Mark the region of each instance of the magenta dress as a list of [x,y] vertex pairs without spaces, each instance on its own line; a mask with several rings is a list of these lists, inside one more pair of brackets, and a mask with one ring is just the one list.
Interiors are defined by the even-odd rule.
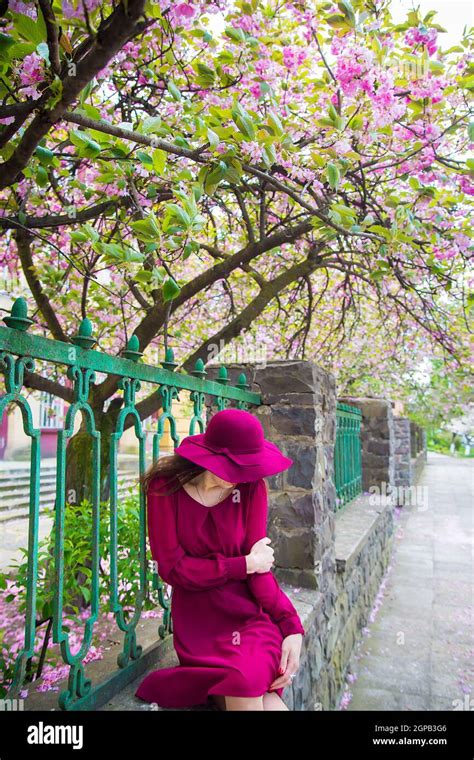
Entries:
[[[147,505],[149,539],[152,557],[157,561],[159,578],[172,586],[171,609],[173,625],[173,643],[180,665],[153,671],[144,678],[134,694],[142,700],[167,708],[182,708],[207,703],[209,695],[255,697],[263,695],[278,676],[283,638],[291,634],[306,632],[290,599],[282,590],[272,572],[247,574],[245,557],[255,542],[267,535],[268,500],[264,480],[238,484],[226,499],[209,508],[194,499],[182,488],[168,496],[158,495],[157,490],[162,484],[166,490],[167,480],[161,476],[154,479],[149,490]],[[273,690],[281,696],[285,687]]]

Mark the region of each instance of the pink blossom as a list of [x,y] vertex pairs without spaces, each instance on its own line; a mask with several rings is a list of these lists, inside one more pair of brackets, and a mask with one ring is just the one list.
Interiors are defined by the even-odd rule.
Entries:
[[253,15],[243,14],[237,18],[233,19],[232,24],[235,28],[240,28],[248,34],[256,36],[261,32],[261,23],[256,13],[251,14]]
[[194,16],[196,8],[187,3],[181,3],[173,7],[174,13],[178,16],[182,16],[186,18],[190,18]]
[[82,2],[78,3],[76,8],[69,0],[62,0],[62,13],[66,19],[71,19],[75,18],[80,19],[84,19],[84,3],[89,13],[93,12],[101,4],[102,0],[83,0]]
[[35,99],[39,98],[41,94],[37,89],[36,85],[44,80],[44,59],[36,53],[32,53],[23,58],[22,67],[19,76],[20,82],[26,96]]
[[462,191],[463,192],[468,195],[474,195],[474,185],[466,175],[464,175],[460,177],[460,187]]
[[256,82],[258,83],[253,84],[249,89],[252,94],[255,98],[259,98],[261,95],[261,87],[260,83]]
[[250,156],[251,160],[257,161],[261,159],[263,154],[263,149],[257,142],[253,141],[249,141],[247,142],[243,142],[241,146],[242,152]]
[[23,2],[20,0],[10,0],[8,4],[8,10],[12,12],[17,13],[23,14],[35,19],[37,18],[37,14],[36,7],[31,3]]
[[304,61],[306,57],[306,51],[302,49],[298,48],[294,46],[287,46],[283,48],[283,63],[286,68],[290,71],[295,72],[298,68]]
[[405,41],[407,45],[413,48],[419,45],[426,47],[428,52],[430,55],[435,53],[437,49],[437,30],[433,28],[427,28],[423,26],[415,27],[408,30],[405,36]]

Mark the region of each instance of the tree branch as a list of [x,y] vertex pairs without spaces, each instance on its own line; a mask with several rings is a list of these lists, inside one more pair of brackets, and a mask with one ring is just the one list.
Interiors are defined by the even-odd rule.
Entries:
[[52,5],[48,0],[38,0],[39,4],[45,23],[47,34],[47,41],[49,52],[49,57],[52,69],[55,74],[59,75],[61,69],[58,40],[59,39],[58,28]]
[[[127,196],[123,196],[119,199],[114,199],[106,201],[80,211],[76,212],[75,216],[63,215],[46,215],[37,217],[27,216],[25,221],[20,225],[30,228],[52,228],[75,224],[79,224],[98,217],[112,207],[123,206],[127,206],[131,204],[131,199]],[[20,222],[14,218],[10,217],[0,217],[0,228],[7,229],[13,229],[19,226]]]
[[49,131],[52,125],[60,120],[68,107],[72,105],[85,87],[113,58],[127,42],[155,22],[143,18],[145,0],[128,0],[128,3],[121,2],[116,6],[108,18],[101,23],[95,39],[87,52],[79,62],[74,61],[75,65],[74,75],[66,75],[62,82],[62,95],[60,101],[51,109],[41,108],[23,134],[12,155],[1,166],[0,189],[10,186],[27,165],[39,142]]
[[74,393],[72,388],[64,386],[60,383],[41,376],[35,373],[29,372],[25,372],[24,381],[24,386],[32,389],[48,393],[63,399],[69,403],[73,403],[74,399]]

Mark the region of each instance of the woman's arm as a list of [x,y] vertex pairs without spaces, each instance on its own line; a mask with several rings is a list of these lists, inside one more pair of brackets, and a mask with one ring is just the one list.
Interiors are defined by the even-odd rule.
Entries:
[[245,556],[227,557],[219,553],[210,553],[207,558],[193,557],[187,554],[178,542],[174,495],[160,495],[151,484],[147,499],[148,530],[151,553],[158,566],[158,573],[161,579],[172,586],[180,586],[189,590],[198,591],[217,587],[222,585],[231,579],[245,579],[247,575],[247,561]]
[[[296,633],[305,634],[305,630],[294,606],[289,598],[280,587],[277,580],[271,571],[263,573],[250,573],[247,577],[247,581],[252,592],[257,600],[279,626],[283,637]],[[254,543],[267,535],[268,504],[267,493],[265,483],[262,479],[250,488],[249,496],[248,513],[245,543],[244,550],[248,554]]]

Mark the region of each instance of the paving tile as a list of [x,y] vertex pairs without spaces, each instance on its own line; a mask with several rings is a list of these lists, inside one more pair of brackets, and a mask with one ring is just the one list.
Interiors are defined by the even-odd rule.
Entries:
[[402,510],[396,531],[390,573],[386,583],[383,599],[374,621],[367,625],[368,634],[361,643],[351,671],[357,678],[349,685],[351,697],[347,710],[414,710],[447,711],[474,708],[474,573],[471,464],[466,461],[431,453],[419,483],[428,487],[428,508],[423,510],[410,506]]

